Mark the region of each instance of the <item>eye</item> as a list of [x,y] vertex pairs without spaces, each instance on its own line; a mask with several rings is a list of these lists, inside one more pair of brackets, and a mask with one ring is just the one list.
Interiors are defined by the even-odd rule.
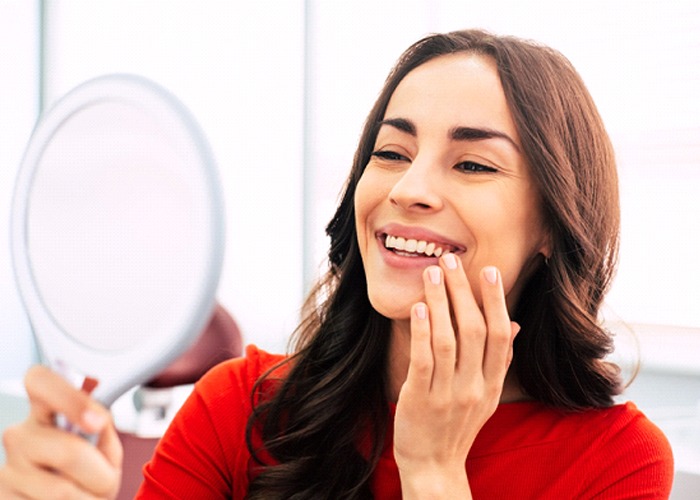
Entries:
[[460,171],[467,173],[482,173],[497,172],[498,170],[492,167],[491,167],[471,161],[466,161],[456,165],[455,168]]
[[372,153],[372,156],[383,160],[392,161],[409,161],[408,158],[396,152],[389,150],[385,150],[381,151],[376,151]]

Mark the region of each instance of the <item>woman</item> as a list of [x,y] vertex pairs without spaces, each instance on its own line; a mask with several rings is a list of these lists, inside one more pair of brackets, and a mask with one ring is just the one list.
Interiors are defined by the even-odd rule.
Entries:
[[[426,37],[408,49],[393,70],[365,124],[344,195],[328,228],[330,271],[308,298],[305,317],[297,332],[295,353],[286,359],[249,347],[246,358],[223,363],[204,377],[167,432],[146,471],[142,498],[581,498],[666,498],[672,481],[672,453],[662,433],[631,404],[613,405],[613,396],[620,392],[619,370],[602,359],[613,349],[610,335],[598,324],[598,311],[613,274],[618,244],[619,214],[614,154],[598,113],[581,79],[563,55],[536,44],[473,30]],[[106,411],[44,369],[35,367],[26,377],[33,415],[5,436],[9,462],[0,473],[1,487],[31,497],[62,488],[104,496],[115,494],[121,453]],[[100,431],[101,441],[96,449],[51,427],[53,412],[62,412],[89,432]]]

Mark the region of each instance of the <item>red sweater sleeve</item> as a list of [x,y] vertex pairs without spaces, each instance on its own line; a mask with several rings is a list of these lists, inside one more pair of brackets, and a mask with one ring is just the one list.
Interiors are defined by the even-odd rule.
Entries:
[[224,362],[211,370],[196,384],[193,392],[178,413],[158,445],[152,459],[144,468],[144,482],[135,498],[141,499],[182,498],[201,498],[214,499],[243,498],[248,487],[246,473],[249,456],[245,441],[245,426],[251,411],[250,395],[254,382],[267,367],[282,359],[278,356],[269,355],[252,346],[247,348],[245,358],[239,358]]

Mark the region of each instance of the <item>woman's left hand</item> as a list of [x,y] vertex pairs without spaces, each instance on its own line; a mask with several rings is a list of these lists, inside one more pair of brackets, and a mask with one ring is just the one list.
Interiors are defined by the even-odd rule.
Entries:
[[505,378],[512,356],[512,342],[520,327],[509,319],[500,272],[494,267],[485,267],[478,277],[484,312],[478,305],[460,261],[456,256],[449,254],[440,258],[440,265],[427,268],[423,274],[426,302],[415,304],[411,311],[410,361],[406,380],[399,394],[395,420],[394,451],[400,474],[404,498],[428,497],[433,498],[471,498],[465,467],[466,458],[477,434],[496,409],[502,392]]

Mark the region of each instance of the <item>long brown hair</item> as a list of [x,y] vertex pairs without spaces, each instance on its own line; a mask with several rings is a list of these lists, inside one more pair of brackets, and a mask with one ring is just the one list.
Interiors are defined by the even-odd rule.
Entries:
[[[522,328],[514,347],[514,365],[524,391],[533,398],[558,409],[577,410],[611,405],[620,385],[618,369],[602,360],[612,347],[611,336],[599,325],[598,312],[614,272],[618,248],[619,214],[616,170],[612,148],[598,112],[582,80],[566,58],[550,48],[516,38],[496,36],[476,29],[445,34],[431,35],[414,44],[398,59],[366,121],[341,201],[326,231],[330,237],[329,270],[307,299],[304,318],[295,336],[295,354],[288,360],[290,372],[269,391],[262,389],[273,381],[263,377],[254,392],[255,408],[247,427],[248,444],[255,463],[249,498],[370,498],[369,480],[383,447],[387,421],[386,368],[390,323],[369,305],[365,276],[357,244],[354,211],[354,190],[369,160],[389,99],[401,80],[413,69],[438,56],[466,51],[494,58],[526,158],[540,193],[552,244],[552,255],[531,276],[512,315]],[[253,433],[260,436],[264,450],[253,447]]]

